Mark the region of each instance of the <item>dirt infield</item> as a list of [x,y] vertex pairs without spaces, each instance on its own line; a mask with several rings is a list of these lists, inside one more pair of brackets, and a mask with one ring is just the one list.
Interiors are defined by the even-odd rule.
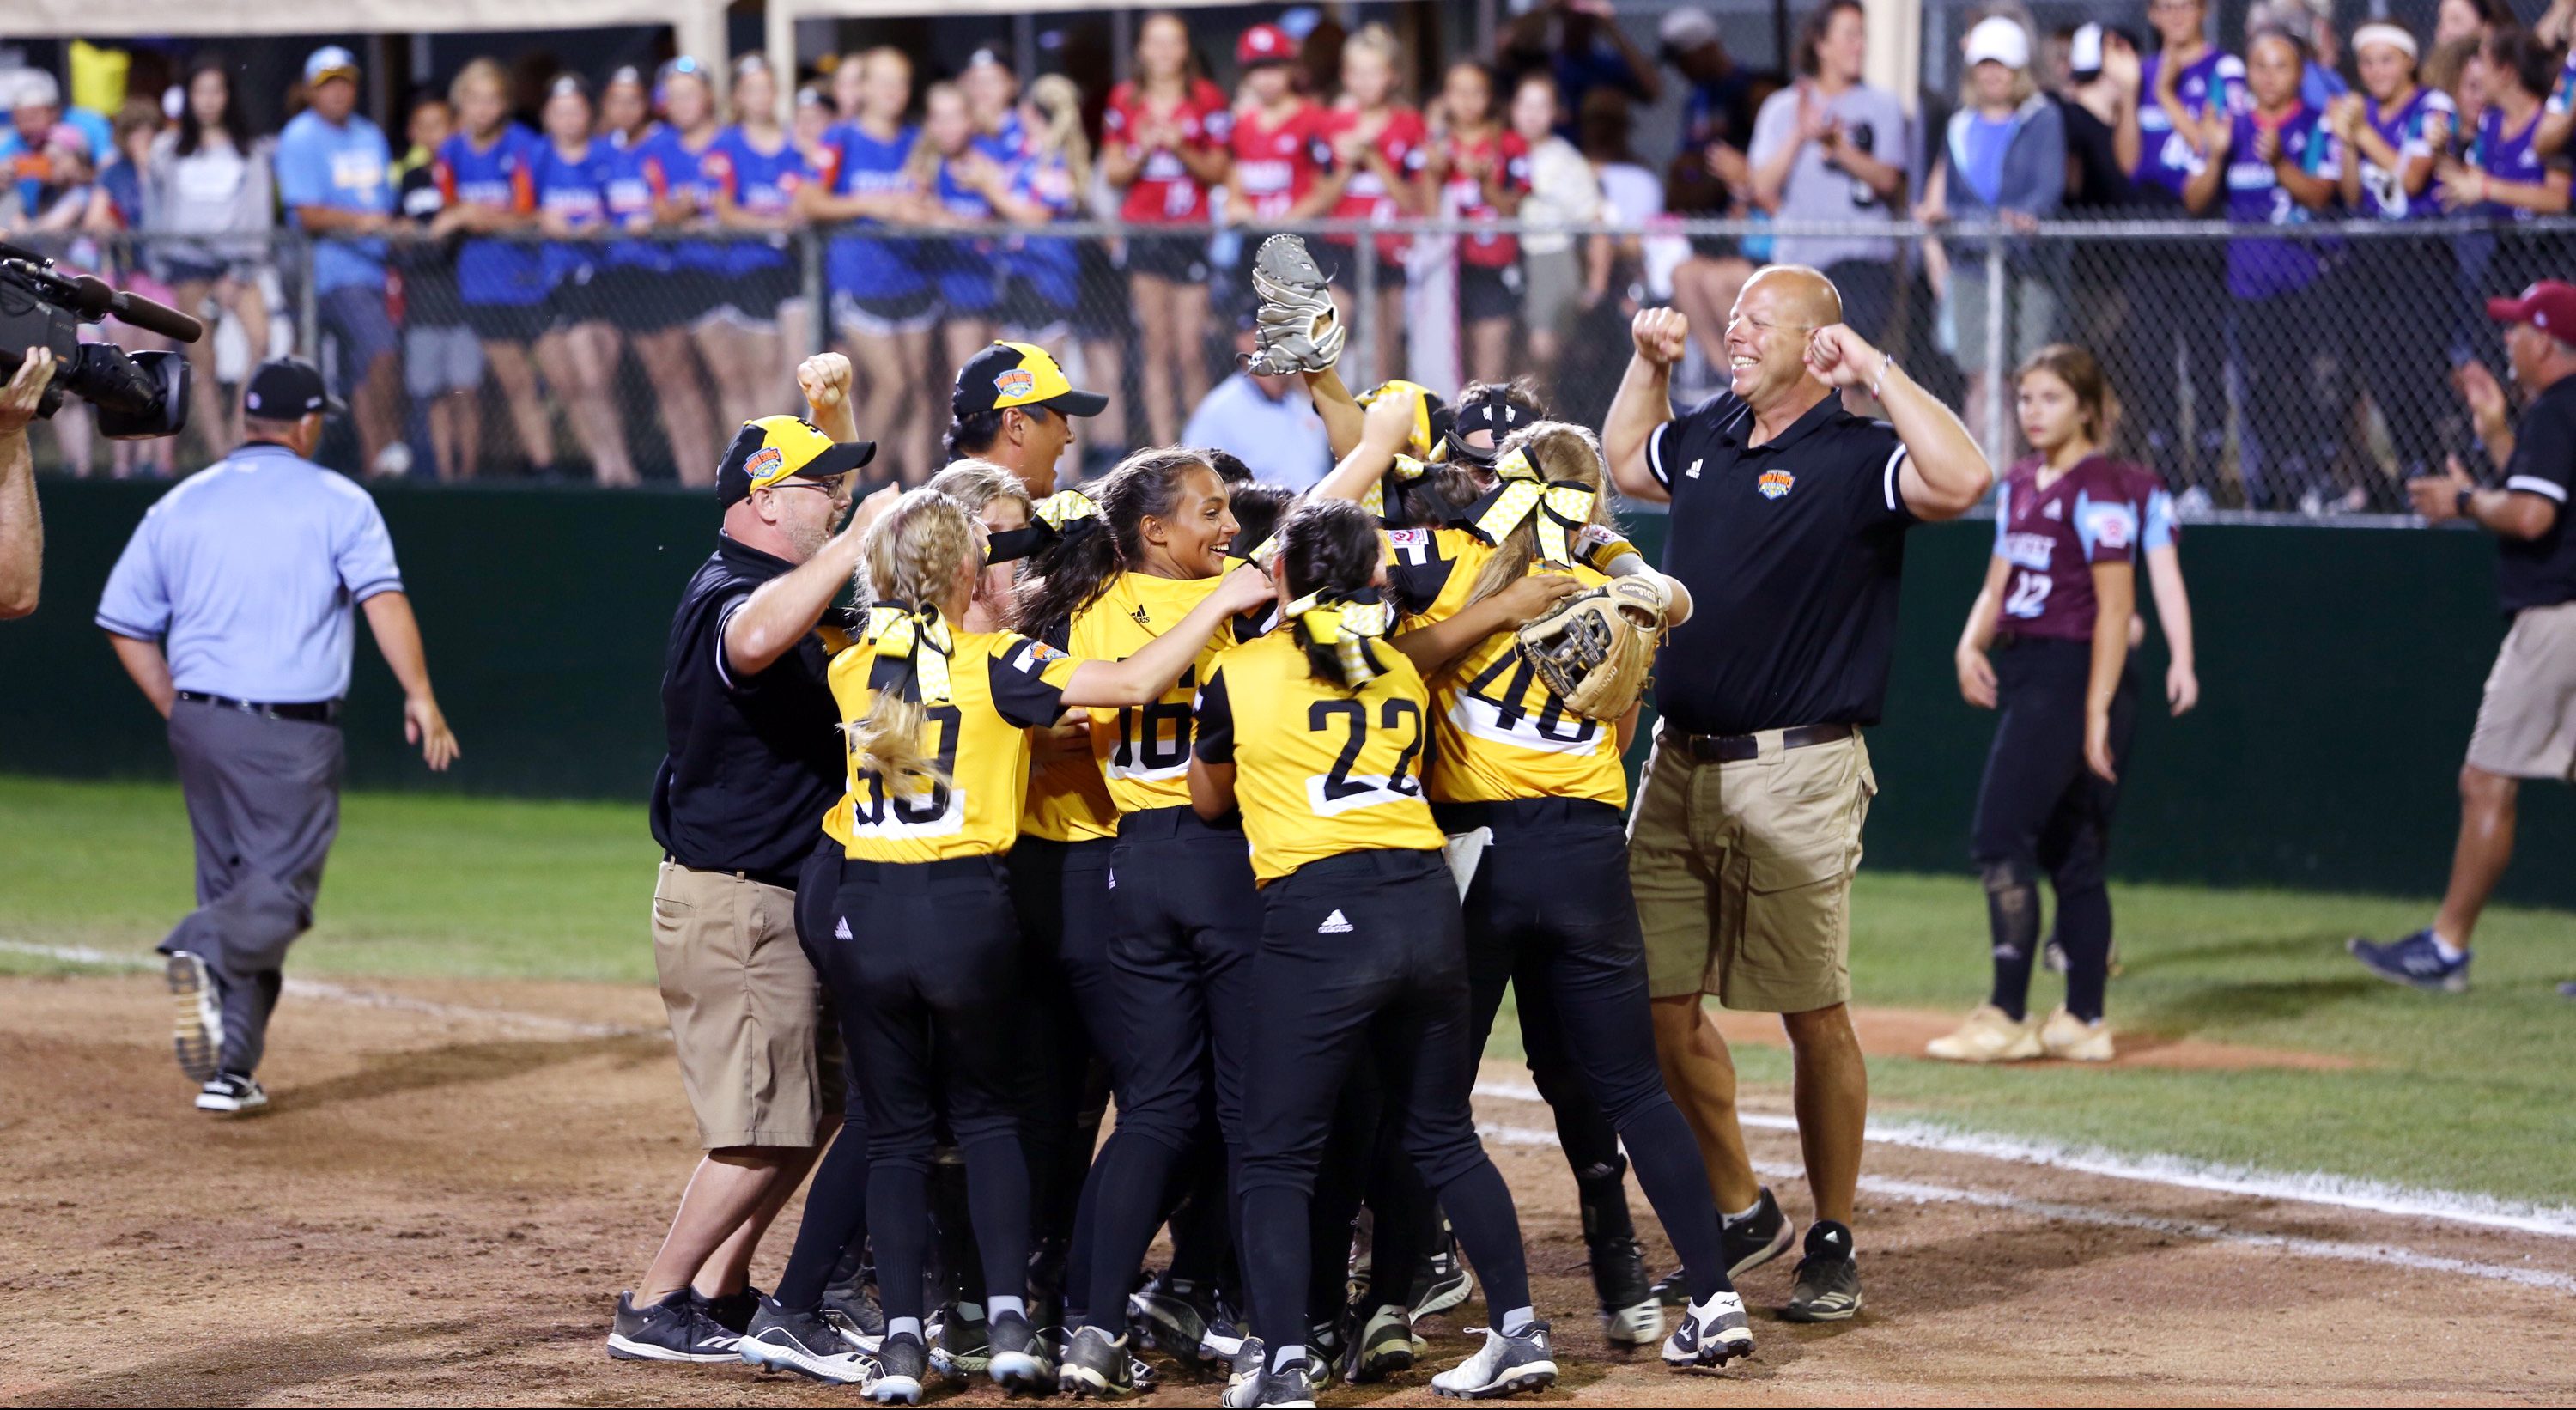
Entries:
[[[0,1134],[0,1302],[16,1341],[0,1364],[0,1400],[13,1404],[853,1404],[856,1396],[725,1367],[668,1369],[607,1361],[601,1343],[611,1296],[641,1270],[695,1153],[656,999],[646,988],[552,984],[375,983],[289,996],[271,1042],[272,1113],[232,1125],[198,1117],[167,1055],[162,992],[152,975],[0,980]],[[1838,1328],[1791,1328],[1761,1311],[1750,1369],[1687,1378],[1604,1355],[1591,1319],[1571,1182],[1544,1136],[1545,1110],[1499,1096],[1479,1103],[1494,1152],[1521,1198],[1542,1310],[1555,1315],[1566,1382],[1549,1400],[1599,1404],[2014,1403],[2568,1403],[2576,1390],[2576,1240],[2221,1195],[1928,1151],[1872,1147],[1860,1221],[1868,1311]],[[1793,1136],[1769,1128],[1747,1132],[1786,1204],[1803,1215]],[[1430,1404],[1421,1375],[1397,1389],[1340,1390],[1327,1403]],[[1786,1294],[1787,1262],[1748,1275],[1747,1300],[1767,1306]],[[1179,1385],[1146,1403],[1213,1404],[1214,1387]],[[1435,1366],[1464,1354],[1454,1317],[1434,1340]],[[1748,1106],[1781,1112],[1785,1094],[1754,1091]],[[787,1241],[777,1238],[759,1271],[772,1275]]]

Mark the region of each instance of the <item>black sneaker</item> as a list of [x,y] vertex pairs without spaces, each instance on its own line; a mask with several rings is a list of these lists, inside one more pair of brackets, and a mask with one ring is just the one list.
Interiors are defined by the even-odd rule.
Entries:
[[1064,1350],[1058,1370],[1058,1388],[1063,1393],[1083,1398],[1118,1399],[1134,1395],[1138,1391],[1130,1369],[1133,1362],[1127,1336],[1113,1336],[1102,1328],[1086,1326],[1076,1331]]
[[1484,1346],[1465,1362],[1432,1378],[1434,1393],[1457,1398],[1495,1398],[1548,1387],[1556,1381],[1558,1371],[1552,1357],[1548,1323],[1534,1321],[1515,1335],[1492,1329],[1482,1329],[1486,1339]]
[[765,1296],[759,1289],[748,1287],[736,1293],[710,1299],[692,1290],[692,1297],[709,1318],[728,1331],[738,1336],[746,1333]]
[[1603,1319],[1605,1340],[1610,1346],[1626,1348],[1652,1344],[1664,1337],[1663,1310],[1658,1294],[1645,1276],[1641,1249],[1633,1237],[1617,1236],[1591,1243],[1589,1250],[1590,1268]]
[[989,1320],[987,1336],[986,1370],[992,1380],[1010,1393],[1048,1394],[1056,1388],[1056,1372],[1047,1360],[1046,1349],[1023,1313],[1006,1312]]
[[1473,1279],[1457,1250],[1454,1234],[1444,1219],[1441,1228],[1441,1236],[1434,1250],[1419,1263],[1414,1284],[1415,1294],[1411,1315],[1416,1320],[1446,1311],[1467,1301],[1474,1289]]
[[964,1304],[949,1306],[931,1324],[932,1342],[929,1353],[931,1366],[943,1376],[953,1380],[970,1380],[989,1369],[991,1355],[989,1325],[978,1306],[976,1314],[970,1317],[963,1313]]
[[608,1354],[615,1359],[712,1364],[739,1360],[739,1337],[709,1320],[688,1289],[684,1288],[660,1301],[638,1309],[627,1292],[619,1295],[608,1341]]
[[[1796,1227],[1783,1211],[1768,1186],[1761,1187],[1755,1212],[1725,1224],[1722,1233],[1725,1256],[1729,1261],[1730,1282],[1786,1253],[1795,1241]],[[1668,1306],[1681,1306],[1689,1302],[1685,1286],[1679,1299],[1666,1301]]]
[[267,1107],[269,1098],[255,1078],[247,1074],[218,1073],[201,1087],[194,1103],[197,1110],[220,1116],[233,1117],[255,1115]]
[[1792,1296],[1779,1313],[1784,1320],[1807,1323],[1848,1320],[1862,1308],[1862,1298],[1851,1230],[1834,1221],[1819,1220],[1806,1234],[1804,1254],[1798,1266]]
[[864,1243],[859,1255],[846,1258],[826,1287],[823,1300],[825,1316],[855,1349],[873,1354],[886,1332],[885,1317],[876,1284],[873,1266],[864,1258]]
[[1263,1374],[1254,1385],[1250,1399],[1243,1403],[1258,1410],[1309,1410],[1316,1405],[1314,1385],[1310,1365],[1305,1368],[1293,1367]]
[[1220,1405],[1230,1408],[1249,1406],[1257,1402],[1260,1384],[1266,1374],[1266,1348],[1260,1336],[1247,1335],[1239,1342],[1236,1356],[1232,1359],[1228,1374],[1228,1383],[1220,1398]]
[[868,1399],[880,1403],[917,1404],[921,1399],[929,1365],[927,1348],[919,1337],[908,1334],[887,1336],[876,1358],[879,1375],[863,1388]]
[[1410,1370],[1425,1349],[1425,1343],[1414,1334],[1405,1308],[1385,1304],[1372,1311],[1351,1343],[1343,1374],[1348,1381],[1359,1384],[1378,1382]]
[[787,1371],[831,1384],[867,1386],[878,1374],[874,1361],[850,1349],[821,1312],[783,1309],[773,1299],[762,1297],[738,1345],[739,1359],[767,1371]]

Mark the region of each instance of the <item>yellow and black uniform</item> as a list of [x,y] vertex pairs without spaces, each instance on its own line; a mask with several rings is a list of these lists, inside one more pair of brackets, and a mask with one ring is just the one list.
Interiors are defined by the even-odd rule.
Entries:
[[1061,692],[1079,663],[1051,648],[1012,633],[957,631],[935,612],[880,605],[871,610],[863,639],[835,659],[828,674],[845,723],[864,721],[881,690],[919,699],[927,716],[916,745],[939,769],[938,779],[886,780],[863,768],[853,745],[847,768],[848,796],[837,820],[847,840],[839,906],[845,927],[817,955],[849,1022],[868,1123],[868,1214],[889,1316],[919,1316],[927,1225],[926,1192],[937,1118],[945,1115],[976,1191],[974,1223],[987,1291],[1018,1294],[1024,1282],[1028,1244],[1027,1169],[1019,1142],[1021,945],[1002,862],[1017,838],[1030,768],[1029,729],[1051,723],[1061,712]]
[[1225,652],[1199,694],[1197,757],[1211,765],[1230,765],[1265,909],[1254,966],[1240,1192],[1245,1268],[1259,1333],[1272,1347],[1304,1341],[1310,1282],[1309,1223],[1316,1172],[1345,1082],[1366,1053],[1385,1076],[1386,1121],[1445,1210],[1497,1309],[1527,1306],[1527,1277],[1510,1193],[1478,1144],[1469,1103],[1476,1062],[1468,1037],[1468,990],[1460,912],[1420,776],[1428,736],[1428,693],[1409,661],[1384,644],[1358,646],[1377,672],[1349,690],[1316,678],[1292,630],[1284,629]]
[[[1095,780],[1103,781],[1121,813],[1112,859],[1110,962],[1116,984],[1100,1001],[1113,1006],[1118,1125],[1095,1165],[1088,1302],[1092,1323],[1116,1336],[1123,1328],[1127,1292],[1165,1214],[1175,1166],[1198,1145],[1212,1077],[1218,1128],[1229,1148],[1239,1146],[1249,1014],[1258,997],[1251,980],[1262,915],[1239,818],[1203,822],[1189,804],[1187,776],[1195,736],[1193,701],[1220,654],[1244,627],[1213,634],[1190,669],[1153,705],[1091,712]],[[1222,584],[1222,577],[1179,579],[1123,571],[1073,619],[1068,643],[1084,658],[1124,659],[1171,630]]]
[[[1628,880],[1623,813],[1628,794],[1614,727],[1570,712],[1518,654],[1515,632],[1502,629],[1470,647],[1433,679],[1434,751],[1428,790],[1443,831],[1482,848],[1462,905],[1473,1017],[1472,1050],[1482,1053],[1507,984],[1515,995],[1534,1081],[1555,1112],[1561,1141],[1581,1194],[1596,1286],[1607,1314],[1642,1300],[1622,1174],[1629,1159],[1680,1254],[1697,1302],[1728,1287],[1719,1216],[1692,1135],[1666,1092],[1653,1046],[1642,936]],[[1409,606],[1406,627],[1438,623],[1463,610],[1509,524],[1490,518],[1500,491],[1466,510],[1452,528],[1393,533],[1389,580]],[[1541,561],[1531,571],[1569,574],[1590,589],[1608,580],[1589,565]]]

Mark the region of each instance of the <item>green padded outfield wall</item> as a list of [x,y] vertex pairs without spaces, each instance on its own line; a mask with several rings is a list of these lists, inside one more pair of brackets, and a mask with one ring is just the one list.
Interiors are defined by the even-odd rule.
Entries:
[[[2145,710],[2112,854],[2124,877],[2436,894],[2446,873],[2456,815],[2454,777],[2502,624],[2492,605],[2493,544],[2467,531],[2192,526],[2183,546],[2200,628],[2203,706],[2180,722]],[[425,634],[438,692],[467,752],[452,774],[433,779],[401,742],[395,684],[362,641],[348,723],[351,786],[633,800],[641,808],[661,748],[657,682],[671,608],[714,535],[714,506],[700,495],[494,488],[380,490],[379,494]],[[159,723],[124,678],[90,617],[108,570],[159,485],[47,481],[42,487],[48,537],[44,603],[36,617],[0,628],[0,771],[90,777],[169,777]],[[1967,825],[1992,723],[1957,697],[1949,655],[1992,538],[1987,523],[1919,529],[1909,551],[1900,651],[1885,724],[1870,736],[1882,791],[1866,833],[1870,866],[1964,873]],[[2544,785],[2525,790],[2522,845],[2504,890],[2511,899],[2576,906],[2576,790]],[[2160,698],[2163,649],[2152,641],[2139,661],[2149,694]],[[1639,515],[1634,537],[1658,553],[1663,521]]]

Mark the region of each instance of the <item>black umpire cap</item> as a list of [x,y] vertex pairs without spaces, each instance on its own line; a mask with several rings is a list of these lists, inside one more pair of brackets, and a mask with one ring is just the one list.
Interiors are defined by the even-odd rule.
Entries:
[[322,375],[313,365],[293,358],[276,358],[258,365],[245,388],[243,407],[246,414],[262,420],[292,422],[314,413],[346,414],[347,406],[329,394]]

